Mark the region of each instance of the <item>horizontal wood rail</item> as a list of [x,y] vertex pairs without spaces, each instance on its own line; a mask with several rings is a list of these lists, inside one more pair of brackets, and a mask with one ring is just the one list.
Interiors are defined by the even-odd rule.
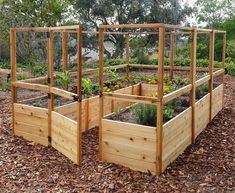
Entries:
[[65,90],[54,87],[51,88],[51,93],[52,93],[59,96],[66,98],[70,100],[74,100],[75,97],[76,99],[78,95],[74,93],[67,91],[65,91]]
[[214,72],[213,73],[213,77],[216,77],[223,74],[224,73],[224,69],[219,69],[221,70],[218,70]]
[[181,96],[186,93],[187,93],[192,89],[192,85],[190,84],[186,86],[179,89],[164,96],[163,97],[163,104],[164,104],[176,98]]
[[119,100],[123,101],[139,103],[152,104],[157,104],[159,101],[160,100],[155,97],[150,97],[134,95],[125,94],[111,93],[104,92],[103,95],[105,97],[109,99],[114,99],[118,101]]
[[35,84],[18,81],[14,81],[16,82],[12,82],[12,85],[15,87],[19,88],[23,88],[27,89],[36,90],[40,91],[49,92],[49,87],[45,85]]
[[195,82],[195,86],[197,87],[209,81],[210,79],[210,75],[208,75],[200,79]]

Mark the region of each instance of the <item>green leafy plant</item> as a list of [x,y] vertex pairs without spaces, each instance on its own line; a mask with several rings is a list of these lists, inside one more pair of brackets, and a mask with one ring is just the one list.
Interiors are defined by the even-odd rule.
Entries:
[[68,86],[71,79],[71,77],[69,71],[63,71],[65,72],[56,75],[56,76],[58,79],[59,84],[61,84],[61,85],[64,90],[68,90]]
[[1,84],[0,85],[0,90],[5,91],[10,91],[11,89],[11,83],[9,82],[5,82]]
[[180,77],[175,77],[177,78],[174,78],[173,82],[177,85],[179,86],[186,85],[188,83],[188,79]]
[[163,114],[163,118],[164,122],[166,122],[171,119],[173,118],[174,114],[174,109],[170,107],[166,106],[164,108]]
[[134,114],[136,121],[139,124],[150,126],[156,126],[156,109],[157,109],[156,105],[144,104],[139,104],[131,106],[132,113]]
[[92,89],[92,81],[88,78],[82,78],[82,91],[83,95],[87,97],[88,96],[92,95],[93,90]]

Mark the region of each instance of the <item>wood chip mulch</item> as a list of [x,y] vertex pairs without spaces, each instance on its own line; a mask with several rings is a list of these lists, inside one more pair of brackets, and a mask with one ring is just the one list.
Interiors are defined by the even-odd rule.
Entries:
[[97,129],[92,129],[83,135],[83,160],[81,166],[76,166],[64,156],[51,147],[47,148],[40,145],[35,145],[26,141],[19,137],[13,136],[11,128],[11,102],[10,93],[0,92],[0,192],[94,192],[197,192],[235,192],[235,77],[226,76],[225,95],[225,107],[213,120],[197,139],[195,144],[187,148],[185,152],[174,161],[160,177],[145,173],[133,171],[127,168],[118,165],[107,163],[101,163],[95,160],[98,148]]

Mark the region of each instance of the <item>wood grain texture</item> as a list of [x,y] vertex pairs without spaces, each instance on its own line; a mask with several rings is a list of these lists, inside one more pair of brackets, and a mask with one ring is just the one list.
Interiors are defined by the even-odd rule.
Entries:
[[222,83],[221,85],[214,89],[213,88],[212,95],[212,118],[214,118],[223,107],[223,89],[224,85]]
[[149,171],[155,174],[156,144],[156,127],[151,127],[134,124],[115,121],[103,119],[102,122],[102,144],[103,154],[102,156],[104,161],[112,162],[118,164],[129,167],[136,170],[143,171]]
[[206,127],[209,122],[209,108],[210,94],[205,95],[203,98],[196,102],[195,107],[195,137],[197,137]]
[[47,146],[48,144],[48,110],[43,108],[35,107],[14,103],[14,122],[13,122],[15,130],[17,136],[21,136],[27,140]]
[[78,164],[79,162],[78,158],[79,156],[78,155],[80,151],[78,148],[78,144],[77,137],[78,133],[77,126],[77,122],[70,119],[54,111],[51,113],[52,119],[51,124],[52,122],[51,130],[52,142],[52,146],[56,149],[75,163]]
[[192,120],[192,108],[190,107],[178,115],[168,122],[163,125],[163,153],[162,160],[163,164],[162,166],[164,171],[168,165],[172,162],[185,150],[187,146],[191,144],[191,140],[192,132],[191,134]]

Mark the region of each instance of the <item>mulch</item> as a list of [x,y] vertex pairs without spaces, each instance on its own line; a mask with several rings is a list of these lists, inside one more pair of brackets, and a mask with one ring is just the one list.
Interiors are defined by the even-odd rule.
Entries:
[[61,154],[51,147],[47,148],[40,145],[35,145],[19,137],[13,136],[11,128],[11,96],[9,92],[0,92],[0,192],[103,192],[201,192],[235,192],[235,77],[226,76],[225,93],[225,107],[213,120],[199,136],[194,144],[188,147],[183,154],[178,157],[167,169],[160,177],[145,173],[134,171],[118,165],[98,162],[96,159],[98,148],[98,133],[97,129],[92,129],[83,134],[83,160],[81,166],[77,166]]

